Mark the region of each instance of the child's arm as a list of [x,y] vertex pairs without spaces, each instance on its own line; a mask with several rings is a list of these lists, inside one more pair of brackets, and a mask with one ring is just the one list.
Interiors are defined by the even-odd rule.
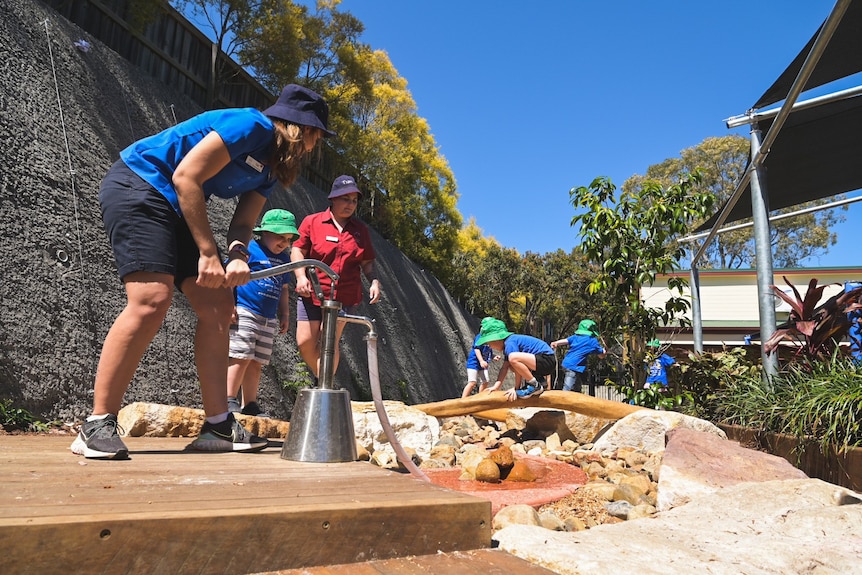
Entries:
[[568,346],[568,340],[564,338],[565,339],[556,340],[550,343],[551,348],[554,349],[559,346]]
[[488,365],[488,364],[483,357],[481,351],[481,349],[477,348],[473,348],[473,351],[478,360],[479,364],[482,369],[487,369]]

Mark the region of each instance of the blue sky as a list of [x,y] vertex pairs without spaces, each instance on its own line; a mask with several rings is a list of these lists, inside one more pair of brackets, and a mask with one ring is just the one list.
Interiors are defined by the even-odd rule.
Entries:
[[[361,41],[385,51],[403,78],[456,178],[460,195],[458,208],[466,220],[474,216],[479,227],[503,246],[542,254],[560,248],[568,251],[578,243],[568,192],[574,186],[588,185],[596,176],[609,176],[616,185],[708,137],[733,133],[748,136],[746,128],[727,130],[724,120],[746,112],[794,58],[835,6],[832,0],[613,1],[557,0],[536,4],[495,0],[343,0],[339,9],[353,13],[367,27]],[[840,240],[826,256],[805,263],[809,266],[860,266],[858,221],[862,206],[852,203],[844,224],[835,227]]]

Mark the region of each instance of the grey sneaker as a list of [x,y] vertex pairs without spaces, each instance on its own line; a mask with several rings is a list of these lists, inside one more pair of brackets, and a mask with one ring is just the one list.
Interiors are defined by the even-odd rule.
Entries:
[[239,402],[236,397],[227,397],[228,407],[228,411],[232,413],[236,413],[241,411],[241,407]]
[[522,399],[541,395],[544,391],[543,387],[541,383],[537,384],[539,385],[527,384],[520,389],[516,390],[516,394],[518,398]]
[[108,414],[105,418],[93,421],[87,421],[82,425],[76,438],[70,448],[73,453],[94,459],[128,459],[128,449],[120,438],[120,434],[125,432],[118,423],[116,414]]
[[225,452],[253,452],[265,449],[268,445],[267,439],[259,437],[249,432],[236,421],[232,413],[230,413],[227,420],[218,424],[213,424],[205,422],[198,437],[190,445],[191,449],[202,451]]

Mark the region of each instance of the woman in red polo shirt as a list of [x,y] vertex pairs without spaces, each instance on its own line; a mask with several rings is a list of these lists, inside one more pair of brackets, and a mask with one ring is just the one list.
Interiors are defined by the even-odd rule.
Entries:
[[[334,298],[331,293],[331,281],[324,273],[318,275],[325,298],[341,302],[343,311],[351,315],[362,300],[361,272],[370,282],[369,295],[371,304],[378,303],[380,296],[380,284],[374,265],[375,254],[367,226],[353,216],[362,194],[352,176],[342,175],[335,179],[328,197],[331,203],[329,209],[305,217],[299,228],[299,239],[294,242],[291,251],[291,260],[315,259],[323,262],[339,275]],[[297,314],[296,340],[302,358],[316,377],[318,376],[321,347],[320,335],[322,318],[321,303],[313,293],[312,286],[304,268],[296,270]],[[339,341],[345,324],[338,321],[333,370],[337,369],[339,358]]]

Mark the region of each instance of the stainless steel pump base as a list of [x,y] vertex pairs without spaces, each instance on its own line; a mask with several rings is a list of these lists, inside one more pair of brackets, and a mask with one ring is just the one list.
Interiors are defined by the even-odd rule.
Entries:
[[325,463],[356,461],[357,454],[349,391],[345,390],[317,389],[304,389],[299,392],[293,411],[287,436],[283,444],[281,458],[295,461]]

